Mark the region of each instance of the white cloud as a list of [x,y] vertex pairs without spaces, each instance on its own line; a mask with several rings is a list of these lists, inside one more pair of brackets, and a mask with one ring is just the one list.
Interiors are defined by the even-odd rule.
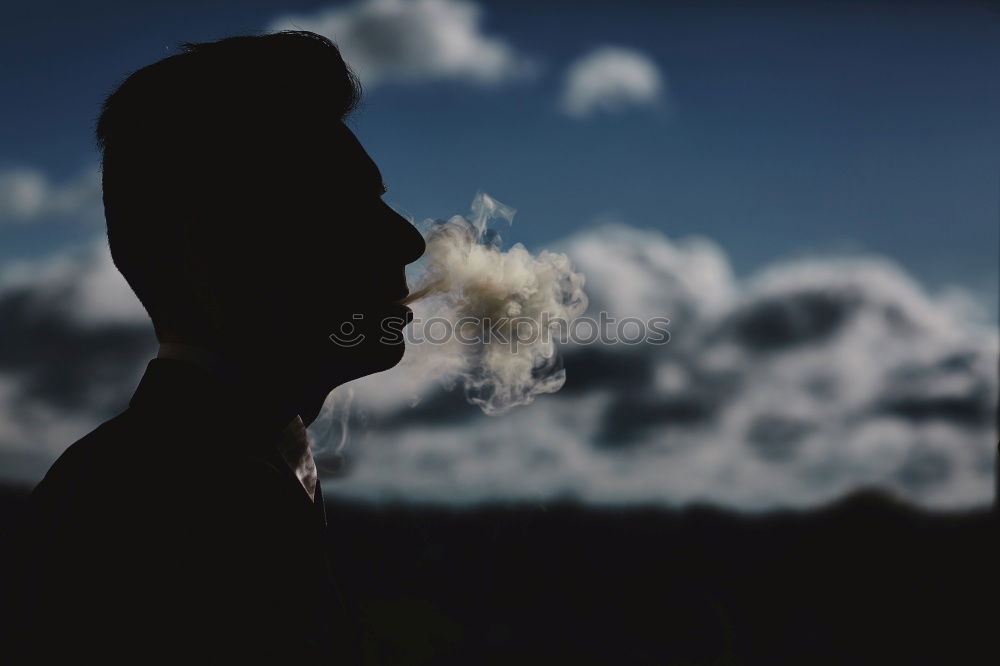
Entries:
[[312,31],[332,39],[340,48],[345,59],[367,87],[387,81],[410,82],[450,79],[492,84],[531,73],[533,67],[530,61],[519,53],[504,39],[483,34],[480,24],[483,10],[475,3],[462,0],[361,0],[351,5],[326,9],[311,15],[280,17],[271,24],[270,30],[296,29]]
[[632,107],[653,106],[662,101],[666,91],[664,78],[655,62],[644,54],[634,50],[615,46],[605,46],[594,49],[570,64],[566,73],[561,101],[562,110],[570,116],[581,118],[600,112],[618,112]]
[[40,469],[76,439],[124,407],[147,360],[155,350],[155,338],[147,314],[112,263],[105,239],[101,238],[85,246],[63,251],[44,259],[7,266],[0,276],[0,373],[0,465],[7,477],[24,477]]
[[103,211],[101,197],[100,175],[96,168],[86,169],[74,177],[58,184],[54,183],[41,171],[32,168],[16,167],[0,171],[0,224],[30,223],[54,219],[63,219],[96,222],[103,220]]
[[30,294],[32,311],[56,314],[67,319],[75,326],[144,325],[148,323],[148,316],[141,304],[113,263],[106,239],[102,236],[86,245],[67,249],[39,260],[15,262],[6,266],[0,275],[0,299],[16,294]]
[[592,314],[603,308],[615,316],[670,316],[671,343],[661,346],[578,346],[565,350],[566,388],[509,414],[486,418],[456,395],[442,394],[407,373],[407,367],[353,384],[367,427],[355,429],[347,449],[350,475],[326,486],[331,492],[359,498],[468,502],[515,499],[537,501],[568,496],[591,502],[659,502],[675,505],[701,501],[742,509],[816,506],[863,486],[880,488],[929,507],[961,507],[986,504],[992,499],[998,353],[997,332],[948,299],[932,296],[885,258],[819,259],[774,265],[746,282],[734,279],[725,254],[708,240],[674,242],[657,233],[613,226],[578,234],[563,245],[587,280]]

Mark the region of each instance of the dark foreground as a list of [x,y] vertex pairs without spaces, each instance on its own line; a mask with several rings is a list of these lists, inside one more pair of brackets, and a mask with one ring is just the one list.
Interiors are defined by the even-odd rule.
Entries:
[[[599,510],[568,505],[457,510],[329,504],[330,540],[345,590],[364,627],[367,664],[434,664],[997,664],[1000,629],[994,518],[986,511],[955,515],[932,515],[865,493],[818,512],[750,517],[709,509],[671,511],[660,509]],[[7,552],[6,536],[21,507],[24,491],[0,490],[0,553]]]

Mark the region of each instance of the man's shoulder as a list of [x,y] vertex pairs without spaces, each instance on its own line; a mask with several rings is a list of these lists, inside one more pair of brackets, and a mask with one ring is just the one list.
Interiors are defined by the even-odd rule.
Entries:
[[263,495],[279,492],[286,481],[281,467],[253,448],[241,446],[237,435],[223,423],[184,413],[171,414],[130,408],[102,424],[67,448],[52,465],[32,494],[34,504],[65,504],[78,501],[84,504],[95,501],[120,502],[125,498],[142,499],[147,506],[158,497],[172,496],[175,503],[183,496],[191,502],[210,501],[217,495],[231,497],[231,489],[243,489]]
[[43,496],[83,490],[88,486],[100,483],[102,478],[114,472],[128,442],[133,436],[133,420],[126,411],[103,423],[68,447],[51,466],[43,479],[36,487],[32,494],[35,499]]
[[[170,478],[183,484],[186,470],[191,473],[199,468],[189,459],[201,447],[198,438],[204,432],[180,418],[171,419],[159,414],[149,414],[130,408],[103,423],[68,447],[51,466],[32,494],[34,504],[80,502],[103,499],[114,501],[129,497],[134,498],[146,489],[155,489],[161,478]],[[212,462],[202,459],[204,465]]]

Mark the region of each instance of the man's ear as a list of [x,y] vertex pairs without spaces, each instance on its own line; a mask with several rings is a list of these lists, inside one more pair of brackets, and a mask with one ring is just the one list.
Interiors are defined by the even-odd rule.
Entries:
[[180,261],[182,285],[178,285],[179,289],[194,301],[190,309],[201,314],[209,328],[213,332],[222,330],[226,314],[223,307],[222,293],[216,275],[217,262],[213,260],[203,234],[199,235],[196,230],[200,228],[202,221],[194,214],[181,221]]

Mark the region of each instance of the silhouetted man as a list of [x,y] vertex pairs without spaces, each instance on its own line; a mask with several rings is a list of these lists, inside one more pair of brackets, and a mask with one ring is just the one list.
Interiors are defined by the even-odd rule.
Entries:
[[[38,661],[126,658],[135,663],[171,659],[299,663],[345,663],[357,651],[351,618],[339,598],[326,550],[323,502],[305,432],[330,391],[341,383],[394,366],[404,354],[399,336],[388,342],[380,328],[389,317],[401,327],[410,313],[397,303],[407,292],[403,268],[422,254],[425,244],[415,229],[380,199],[386,189],[375,164],[342,121],[358,102],[359,87],[334,44],[309,32],[290,32],[185,45],[181,52],[135,72],[106,100],[96,130],[102,152],[105,214],[112,258],[148,311],[161,345],[126,410],[68,448],[32,494],[27,652]],[[352,346],[333,344],[331,332],[352,340]]]

